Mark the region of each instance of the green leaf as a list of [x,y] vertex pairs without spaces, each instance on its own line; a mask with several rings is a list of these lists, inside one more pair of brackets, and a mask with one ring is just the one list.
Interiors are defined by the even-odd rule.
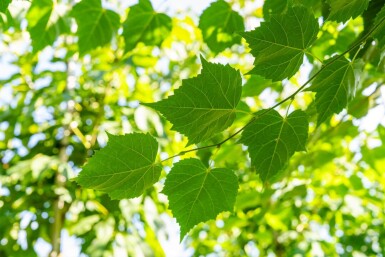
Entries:
[[63,19],[54,9],[54,3],[50,0],[43,0],[39,1],[33,1],[31,6],[27,13],[26,17],[28,21],[28,30],[32,39],[32,43],[33,51],[36,52],[40,50],[49,45],[52,45],[59,35],[64,32],[68,31],[68,28]]
[[245,28],[242,16],[241,16],[236,12],[232,10],[230,5],[226,1],[220,0],[213,3],[207,8],[205,9],[200,17],[199,23],[199,27],[202,31],[203,38],[211,50],[217,53],[222,51],[227,48],[235,44],[239,44],[242,38],[238,35],[233,34],[236,32],[243,32]]
[[289,8],[285,14],[279,15],[272,15],[270,21],[261,23],[260,27],[250,32],[240,33],[245,38],[251,49],[251,53],[255,58],[254,63],[254,67],[248,74],[257,74],[276,81],[282,80],[293,76],[298,70],[303,61],[304,54],[310,46],[315,40],[319,29],[318,22],[310,12],[304,7]]
[[211,219],[215,219],[218,214],[224,211],[228,211],[232,212],[236,197],[238,188],[238,181],[237,177],[232,170],[224,168],[216,168],[212,169],[205,167],[201,160],[190,158],[192,159],[185,159],[176,163],[167,176],[164,188],[163,193],[167,195],[169,200],[169,206],[173,214],[181,228],[181,232],[180,236],[181,240],[194,226],[200,223]]
[[348,103],[355,95],[356,87],[353,64],[344,57],[340,58],[335,57],[328,62],[333,62],[324,68],[313,81],[312,86],[307,89],[316,93],[316,97],[315,102],[318,115],[317,123],[318,125],[322,123],[334,113],[339,113],[342,109],[346,107]]
[[357,17],[367,9],[370,0],[327,0],[330,5],[330,14],[328,18],[328,20],[330,20],[340,22],[345,22],[349,20],[350,18],[354,18],[353,19]]
[[108,134],[109,138],[107,146],[96,153],[83,168],[79,175],[76,179],[77,183],[84,187],[103,191],[109,194],[112,199],[134,198],[139,196],[148,188],[158,181],[160,175],[161,167],[155,163],[155,160],[158,148],[158,144],[154,138],[148,134],[133,133],[119,136]]
[[170,17],[162,13],[155,12],[149,0],[139,0],[139,3],[131,7],[128,15],[126,20],[123,25],[124,26],[123,35],[125,42],[125,52],[129,51],[135,48],[135,47],[139,42],[143,42],[146,45],[157,46],[161,44],[164,40],[170,33],[172,28],[172,21]]
[[377,128],[378,133],[380,138],[382,142],[382,145],[385,145],[385,126],[381,125],[380,124]]
[[270,16],[273,15],[282,14],[286,9],[288,5],[288,0],[265,0],[263,7],[263,16],[266,22],[270,20]]
[[370,101],[369,97],[363,95],[359,95],[361,96],[354,97],[350,103],[348,105],[347,109],[349,114],[356,118],[361,118],[367,115],[368,112],[370,108]]
[[79,44],[79,51],[81,55],[85,54],[88,51],[107,44],[111,41],[113,35],[118,29],[120,25],[120,19],[119,15],[115,12],[102,8],[101,0],[83,0],[75,5],[71,14],[76,20],[78,27],[77,34],[79,38],[78,46]]
[[242,97],[257,96],[259,96],[266,88],[270,88],[278,91],[282,89],[282,83],[280,82],[273,82],[269,79],[266,79],[258,75],[251,75],[249,79],[247,81],[243,86],[242,91]]
[[182,86],[176,90],[174,94],[166,99],[159,102],[143,104],[162,113],[173,125],[172,129],[177,131],[187,136],[189,140],[189,145],[206,140],[229,127],[234,121],[236,114],[236,107],[240,99],[242,89],[240,72],[227,65],[209,63],[201,57],[203,69],[201,74],[194,78],[188,79],[182,81]]
[[374,24],[374,26],[378,26],[374,34],[374,36],[378,41],[379,46],[381,47],[385,46],[385,5],[384,5],[377,15]]
[[0,12],[6,13],[7,10],[9,5],[10,4],[12,0],[1,0],[0,3]]
[[[270,110],[267,114],[265,109],[256,113],[256,120],[246,127],[242,134],[240,142],[247,146],[251,160],[252,165],[256,168],[257,172],[263,182],[270,181],[283,169],[288,162],[291,156],[297,151],[305,151],[308,132],[308,122],[306,113],[300,110],[297,110],[291,113],[288,117],[284,118],[275,110]],[[257,116],[263,113],[265,113],[260,117]]]

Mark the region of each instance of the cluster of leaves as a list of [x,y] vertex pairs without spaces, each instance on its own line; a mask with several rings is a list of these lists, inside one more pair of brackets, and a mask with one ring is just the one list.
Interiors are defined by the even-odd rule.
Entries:
[[[74,217],[82,217],[81,222],[68,221],[67,229],[77,235],[92,238],[83,245],[90,253],[103,256],[97,252],[123,237],[132,246],[139,244],[126,231],[144,238],[152,249],[159,249],[151,224],[158,224],[155,218],[150,222],[146,221],[145,207],[124,200],[119,203],[96,193],[80,189],[72,182],[59,186],[55,174],[71,173],[72,168],[81,167],[92,153],[89,149],[104,146],[98,142],[105,130],[109,132],[107,145],[90,157],[75,180],[79,185],[107,193],[113,199],[136,198],[143,195],[143,206],[150,195],[158,209],[155,213],[165,211],[155,189],[163,186],[162,193],[167,195],[169,208],[181,227],[180,241],[195,225],[217,217],[228,220],[224,227],[213,223],[201,224],[201,231],[211,232],[203,243],[199,239],[191,243],[199,255],[211,251],[220,234],[231,247],[223,243],[222,248],[236,256],[245,254],[246,246],[258,227],[258,239],[267,238],[260,247],[272,250],[278,255],[283,248],[294,254],[300,248],[292,248],[290,232],[310,229],[307,220],[323,220],[335,232],[340,229],[346,234],[340,242],[348,246],[355,245],[357,251],[370,251],[357,247],[368,241],[382,245],[379,221],[368,222],[360,216],[367,229],[349,230],[351,218],[342,201],[336,200],[331,207],[316,199],[307,206],[310,191],[320,195],[351,197],[347,191],[352,187],[354,197],[366,196],[369,202],[363,206],[381,221],[384,213],[370,207],[380,199],[365,190],[361,173],[343,176],[337,170],[352,168],[331,160],[344,157],[347,163],[357,159],[344,148],[343,135],[358,135],[351,121],[336,118],[341,111],[357,118],[365,116],[371,103],[362,93],[374,81],[378,82],[375,92],[385,80],[380,66],[384,64],[385,7],[382,1],[323,1],[311,0],[306,6],[295,0],[280,1],[266,0],[260,14],[252,12],[251,16],[263,17],[262,23],[252,30],[245,32],[244,13],[229,2],[218,0],[203,10],[196,27],[185,28],[195,23],[187,18],[183,21],[156,11],[149,0],[141,0],[122,14],[104,6],[100,0],[83,0],[73,5],[46,0],[33,1],[25,16],[32,47],[25,56],[19,59],[20,73],[2,82],[21,84],[14,88],[20,96],[14,109],[13,104],[0,114],[1,120],[10,120],[5,126],[7,144],[0,143],[1,150],[9,148],[15,137],[21,138],[22,145],[30,145],[30,134],[44,135],[46,140],[28,148],[28,153],[4,162],[2,168],[8,174],[0,179],[10,192],[0,205],[7,210],[2,225],[21,223],[21,217],[15,214],[27,209],[33,212],[44,233],[35,236],[30,227],[28,242],[36,241],[38,236],[50,241],[48,217],[53,217],[52,202],[62,199]],[[155,67],[153,49],[162,49],[178,41],[182,34],[188,34],[182,43],[191,47],[193,34],[201,35],[202,46],[189,51],[185,59],[171,62],[168,73],[142,73]],[[362,148],[362,158],[353,169],[369,169],[373,182],[379,177],[372,172],[381,170],[385,131],[379,128],[383,145],[373,149]],[[51,61],[64,63],[67,71],[37,71],[37,56],[49,47],[65,49],[64,57],[59,54]],[[139,100],[150,119],[159,119],[146,108],[155,110],[163,116],[161,128],[152,120],[152,130],[133,121],[143,114],[133,110],[134,100]],[[8,8],[16,2],[2,1],[0,5],[1,30],[22,30],[22,23],[12,19]],[[265,89],[274,89],[281,94],[287,88],[294,91],[268,107],[258,103],[254,109],[248,100],[259,101]],[[43,101],[55,118],[47,122],[35,122],[34,113]],[[140,82],[147,75],[152,81],[169,82],[177,89],[169,96],[169,85],[153,96],[155,86]],[[71,63],[79,59],[84,60],[78,85],[71,87]],[[305,61],[314,67],[308,80],[301,84],[296,83]],[[17,244],[18,225],[13,225],[0,234],[0,238],[13,238],[11,243]],[[45,73],[52,77],[49,87],[37,88],[30,83],[43,78]],[[209,61],[217,56],[236,58],[235,62],[226,65]],[[173,130],[187,137],[179,147],[168,127],[171,122]],[[305,181],[313,181],[312,185],[286,183],[287,176],[299,177]],[[144,224],[145,236],[130,223],[133,215]],[[333,254],[328,240],[321,240],[324,253]],[[253,65],[240,63],[249,52],[254,57]],[[125,88],[129,75],[137,81],[134,89]],[[194,77],[198,68],[196,56],[201,50],[201,72]],[[355,18],[364,20],[359,31],[355,31]],[[256,191],[260,179],[264,187],[262,194]],[[11,117],[26,115],[28,119],[22,122]],[[328,138],[328,143],[315,145],[323,136]],[[323,169],[336,171],[336,178],[325,173]],[[193,238],[202,238],[197,229],[191,233]],[[222,212],[235,210],[236,218]],[[330,193],[323,186],[327,180],[330,185]],[[26,200],[29,195],[37,196],[30,203]],[[306,169],[307,175],[299,176],[300,169]],[[116,135],[128,130],[137,132],[123,135]],[[117,232],[104,234],[112,226]],[[222,236],[218,227],[229,232]],[[133,102],[122,102],[122,95]],[[240,1],[238,7],[246,6],[245,1]],[[375,190],[381,191],[381,187],[374,183]],[[242,154],[247,149],[249,160]],[[322,178],[310,175],[319,172]],[[165,99],[154,102],[160,95]],[[241,236],[233,227],[244,232]],[[120,129],[128,124],[131,129]],[[19,152],[16,146],[11,152]],[[86,60],[91,57],[92,65]]]
[[[245,38],[255,59],[253,69],[247,74],[255,74],[274,81],[279,81],[291,77],[296,74],[303,62],[305,54],[310,52],[317,39],[320,25],[308,7],[288,5],[282,13],[270,15],[269,19],[252,31],[242,33],[243,24],[241,16],[230,8],[223,0],[214,3],[204,11],[201,17],[200,24],[206,44],[215,51],[220,51],[240,41],[236,32]],[[158,111],[173,124],[172,129],[188,137],[188,145],[201,143],[210,139],[233,124],[242,93],[242,80],[240,72],[227,65],[209,63],[201,56],[202,68],[201,74],[194,78],[183,80],[181,87],[176,90],[173,95],[159,102],[143,104]],[[161,166],[155,161],[158,145],[152,136],[141,134],[129,134],[125,136],[110,136],[110,144],[94,156],[84,168],[76,180],[82,186],[101,190],[108,193],[114,199],[137,197],[159,180]],[[168,196],[171,209],[181,227],[181,240],[194,225],[215,217],[222,211],[232,211],[235,202],[238,186],[234,171],[224,168],[205,167],[199,159],[184,159],[176,163],[167,176],[163,192]],[[305,112],[297,110],[283,116],[272,108],[258,111],[242,130],[240,142],[247,146],[252,165],[265,183],[274,181],[296,151],[306,151],[309,123]],[[329,119],[333,114],[341,112],[354,97],[361,69],[354,67],[361,61],[354,56],[349,60],[344,57],[349,50],[325,61],[319,71],[291,96],[280,103],[293,98],[310,83],[308,90],[316,92],[315,105],[318,113],[317,126]],[[357,3],[349,11],[345,7],[350,5],[331,4],[331,12],[327,20],[345,22],[361,13],[368,7]],[[374,24],[374,28],[364,36],[364,39],[374,36],[379,42],[384,33],[385,21],[380,12]],[[221,40],[226,31],[227,35],[223,44]],[[221,147],[223,141],[214,146]],[[356,44],[363,44],[362,40]]]

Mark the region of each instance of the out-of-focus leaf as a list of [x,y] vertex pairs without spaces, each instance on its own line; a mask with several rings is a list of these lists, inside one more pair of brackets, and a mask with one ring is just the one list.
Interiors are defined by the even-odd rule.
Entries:
[[385,5],[384,5],[377,15],[374,22],[374,26],[377,27],[377,28],[374,34],[374,37],[377,38],[380,47],[381,47],[385,46]]
[[363,189],[363,184],[361,178],[354,174],[355,175],[350,176],[349,179],[350,182],[355,190],[358,190]]
[[68,32],[68,28],[66,23],[62,17],[58,13],[55,9],[55,4],[50,0],[43,0],[39,1],[33,1],[31,6],[27,13],[26,17],[28,21],[28,30],[30,33],[32,41],[33,51],[36,52],[43,49],[45,47],[53,44],[60,34],[64,32]]
[[146,45],[160,45],[166,37],[170,34],[172,26],[172,21],[170,17],[165,14],[155,12],[149,0],[139,0],[139,3],[131,7],[128,15],[126,20],[123,25],[124,26],[123,35],[125,42],[125,52],[129,51],[135,48],[135,47],[139,42],[143,42]]
[[235,44],[240,43],[241,39],[240,35],[235,35],[235,32],[243,32],[245,28],[242,16],[241,16],[236,12],[232,10],[230,5],[226,2],[222,0],[214,2],[206,9],[205,9],[200,17],[199,23],[199,27],[202,31],[204,41],[205,41],[211,50],[215,52],[219,52]]
[[355,18],[365,11],[367,8],[370,0],[337,0],[339,1],[331,0],[327,0],[330,5],[330,11],[331,11],[329,16],[328,19],[331,20],[339,22],[345,22],[351,18]]
[[120,25],[120,18],[118,14],[113,11],[102,8],[101,0],[83,0],[75,5],[71,13],[76,20],[78,27],[77,34],[79,38],[78,45],[79,43],[79,53],[84,54],[90,50],[94,49],[98,47],[103,46],[109,43],[114,35],[118,29]]
[[349,104],[347,109],[349,114],[355,117],[356,118],[361,118],[365,116],[368,112],[370,105],[369,107],[370,102],[368,97],[364,96],[358,96],[354,98],[353,99]]
[[377,129],[378,132],[383,145],[385,145],[385,127],[383,125],[379,125]]
[[12,0],[4,0],[0,1],[0,12],[6,13],[4,12],[6,12],[8,7]]
[[273,15],[282,14],[286,9],[288,4],[288,0],[267,0],[264,2],[263,9],[263,16],[266,21],[268,21],[269,20],[271,15]]
[[249,79],[247,81],[243,86],[242,91],[242,95],[243,97],[254,96],[258,96],[267,88],[279,89],[282,83],[278,82],[273,82],[269,79],[266,79],[261,76],[257,75],[251,75]]
[[75,224],[69,228],[69,232],[76,235],[81,235],[86,233],[93,229],[94,225],[98,222],[99,222],[101,217],[98,215],[91,215],[81,219]]

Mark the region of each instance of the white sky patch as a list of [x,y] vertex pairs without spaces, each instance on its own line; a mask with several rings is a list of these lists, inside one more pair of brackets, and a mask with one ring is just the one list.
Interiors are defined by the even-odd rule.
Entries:
[[62,238],[61,250],[62,252],[62,257],[69,257],[80,256],[80,250],[81,242],[82,240],[74,236],[70,236],[68,232],[66,230],[62,230],[61,236]]

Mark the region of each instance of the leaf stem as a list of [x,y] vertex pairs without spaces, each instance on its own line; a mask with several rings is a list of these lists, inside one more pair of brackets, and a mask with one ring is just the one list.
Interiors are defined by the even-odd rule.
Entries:
[[[291,99],[294,100],[295,96],[299,93],[303,91],[310,83],[312,81],[325,69],[348,53],[355,48],[359,46],[369,38],[382,24],[385,20],[385,17],[380,20],[380,22],[371,29],[367,34],[362,37],[360,41],[358,41],[343,52],[335,58],[323,65],[319,71],[318,71],[312,76],[301,86],[297,90],[287,97],[277,103],[271,107],[267,109],[265,109],[256,116],[252,117],[245,125],[229,136],[223,140],[218,143],[186,150],[160,161],[161,163],[179,156],[183,156],[187,153],[196,151],[211,148],[215,148],[213,147],[219,148],[226,142],[233,138],[239,134],[247,127],[256,120]],[[352,61],[357,57],[355,55]]]
[[306,51],[305,54],[309,55],[318,61],[322,64],[323,64],[323,61],[318,57],[312,53],[308,51]]
[[354,62],[356,58],[357,57],[359,52],[363,49],[365,44],[366,44],[366,41],[365,41],[361,42],[361,43],[358,50],[356,52],[354,56],[351,61]]

